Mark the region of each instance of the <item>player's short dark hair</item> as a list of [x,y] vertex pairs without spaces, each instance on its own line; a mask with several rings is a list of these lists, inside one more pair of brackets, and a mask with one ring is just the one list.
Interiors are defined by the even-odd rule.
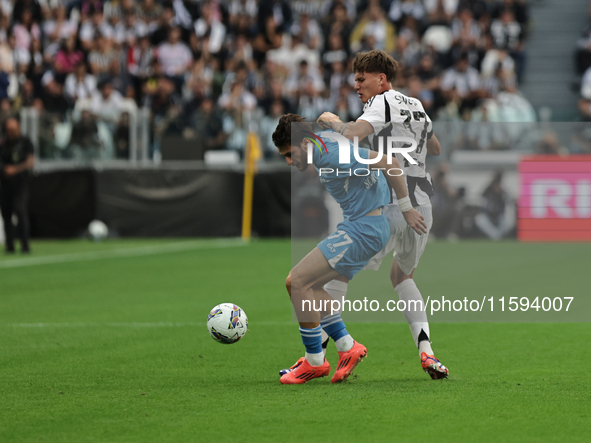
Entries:
[[[273,144],[279,149],[281,149],[292,145],[292,123],[303,123],[306,119],[298,114],[284,114],[280,119],[276,129],[272,136]],[[294,143],[299,143],[303,138],[303,134],[300,138],[298,134],[294,134]],[[298,137],[301,140],[297,140]]]
[[388,82],[394,82],[399,67],[399,63],[394,58],[384,51],[380,50],[370,50],[372,51],[357,53],[355,56],[352,63],[352,68],[354,73],[364,73],[385,74]]

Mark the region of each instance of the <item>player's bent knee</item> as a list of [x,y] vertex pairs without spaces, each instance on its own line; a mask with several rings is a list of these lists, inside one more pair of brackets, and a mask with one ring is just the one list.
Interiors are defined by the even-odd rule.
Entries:
[[390,273],[390,279],[393,287],[395,288],[401,283],[406,280],[412,279],[414,277],[411,275],[407,275],[403,273],[400,269],[392,269]]
[[289,273],[289,274],[287,277],[285,282],[286,288],[291,298],[292,281],[291,280],[291,273]]

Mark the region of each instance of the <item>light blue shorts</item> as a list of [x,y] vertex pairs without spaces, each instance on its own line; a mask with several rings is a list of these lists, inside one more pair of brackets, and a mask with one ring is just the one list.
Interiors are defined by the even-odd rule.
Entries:
[[365,216],[353,221],[345,221],[338,224],[337,231],[326,238],[317,245],[333,269],[350,280],[362,269],[371,258],[384,248],[387,243],[390,233],[390,228],[387,218],[383,215],[377,216]]

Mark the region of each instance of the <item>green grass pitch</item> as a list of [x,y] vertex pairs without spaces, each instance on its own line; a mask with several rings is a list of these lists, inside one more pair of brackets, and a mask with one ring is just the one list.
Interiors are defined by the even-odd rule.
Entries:
[[[400,442],[423,441],[462,442],[591,442],[591,384],[589,380],[590,323],[432,323],[431,330],[435,353],[450,369],[450,379],[433,382],[422,372],[407,323],[349,323],[350,334],[367,346],[369,355],[348,382],[332,386],[328,377],[299,386],[280,386],[277,370],[292,364],[304,352],[296,323],[290,322],[290,307],[283,283],[290,266],[290,241],[255,241],[245,246],[230,240],[132,240],[95,243],[81,241],[33,243],[33,256],[0,257],[0,442],[66,442],[369,441]],[[430,243],[415,279],[425,295],[454,297],[475,293],[521,295],[525,292],[590,298],[589,245],[464,242],[456,243]],[[249,318],[250,332],[239,342],[230,346],[217,344],[209,336],[204,325],[211,307],[221,302],[233,302],[243,307]],[[350,296],[371,295],[371,281],[378,282],[373,290],[389,291],[388,262],[378,273],[363,273],[350,284]],[[328,358],[334,368],[338,357],[331,343]]]

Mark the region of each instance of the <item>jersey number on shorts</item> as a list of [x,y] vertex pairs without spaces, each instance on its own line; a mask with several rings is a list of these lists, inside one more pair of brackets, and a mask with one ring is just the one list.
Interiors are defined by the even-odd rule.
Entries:
[[330,239],[337,238],[342,236],[344,239],[344,241],[337,243],[333,243],[332,247],[336,248],[352,243],[352,239],[349,236],[345,231],[339,230],[337,233],[333,235],[328,237],[328,239]]

